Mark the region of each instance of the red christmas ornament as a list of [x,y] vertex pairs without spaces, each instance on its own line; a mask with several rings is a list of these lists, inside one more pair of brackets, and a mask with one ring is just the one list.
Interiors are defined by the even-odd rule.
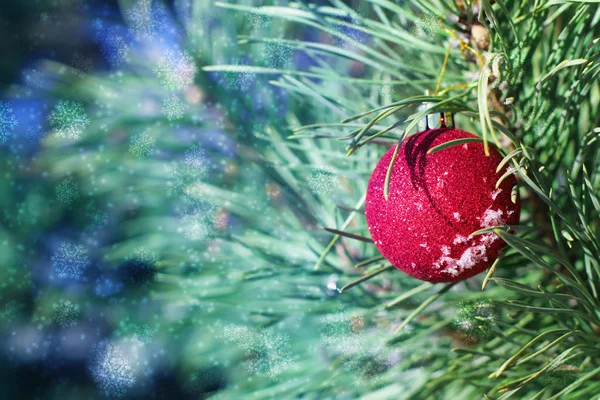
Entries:
[[427,155],[430,148],[455,139],[477,137],[467,132],[443,127],[420,132],[407,138],[400,147],[393,165],[389,181],[388,200],[384,198],[385,177],[396,146],[392,146],[381,158],[374,170],[368,184],[365,211],[369,231],[375,244],[382,254],[392,265],[415,278],[431,282],[455,282],[464,280],[482,272],[500,255],[505,244],[496,234],[492,233],[468,237],[472,232],[490,226],[519,223],[520,201],[517,193],[515,204],[511,199],[511,192],[517,181],[512,174],[495,189],[496,181],[506,172],[506,168],[496,173],[497,168],[503,157],[492,146],[487,157],[482,142],[470,142],[460,145],[455,145]]

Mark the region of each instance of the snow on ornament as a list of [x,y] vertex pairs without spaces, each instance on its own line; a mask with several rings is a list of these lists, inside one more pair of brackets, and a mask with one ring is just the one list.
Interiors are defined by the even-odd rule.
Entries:
[[384,196],[386,176],[396,145],[392,146],[379,161],[369,180],[365,208],[367,224],[374,243],[381,253],[392,265],[415,278],[431,282],[455,282],[464,280],[482,272],[502,253],[505,243],[494,233],[470,236],[473,231],[492,226],[518,224],[520,212],[520,202],[518,192],[514,203],[511,199],[512,188],[517,184],[515,176],[511,175],[496,188],[496,182],[506,171],[506,167],[495,172],[503,157],[492,146],[487,157],[482,142],[470,142],[451,146],[428,154],[429,149],[452,140],[463,138],[477,138],[473,134],[445,126],[442,118],[442,128],[424,130],[409,137],[404,141],[396,155],[390,174],[387,201]]

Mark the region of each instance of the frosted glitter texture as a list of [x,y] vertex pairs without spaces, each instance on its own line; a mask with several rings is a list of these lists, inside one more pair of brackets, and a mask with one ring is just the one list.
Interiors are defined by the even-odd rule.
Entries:
[[506,172],[506,167],[497,174],[496,169],[503,157],[490,145],[490,156],[485,155],[482,143],[474,142],[453,146],[428,155],[426,151],[435,146],[459,138],[476,137],[470,133],[455,129],[442,128],[424,131],[408,137],[400,148],[391,171],[388,201],[384,199],[385,176],[396,146],[392,146],[378,162],[369,181],[365,209],[368,227],[375,244],[383,256],[397,268],[418,279],[431,282],[453,282],[465,280],[485,270],[501,253],[505,244],[496,234],[491,233],[469,237],[470,233],[485,227],[518,223],[520,212],[520,200],[517,195],[516,203],[511,202],[511,191],[516,182],[514,175],[510,175],[499,187],[495,188],[496,181]]

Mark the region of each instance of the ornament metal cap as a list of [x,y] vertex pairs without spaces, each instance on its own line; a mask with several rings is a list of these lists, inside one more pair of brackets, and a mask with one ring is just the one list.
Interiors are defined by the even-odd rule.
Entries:
[[[426,115],[417,125],[419,131],[423,131],[431,129],[444,128],[454,128],[454,117],[452,112],[445,112],[436,112]],[[421,112],[426,110],[435,104],[433,103],[427,102],[422,104],[418,107],[418,111]],[[428,89],[425,94],[426,96],[429,95]]]
[[[453,113],[449,112],[437,112],[430,114],[426,115],[417,125],[419,131],[423,131],[431,129],[444,128],[454,128],[454,122]],[[426,109],[427,105],[423,108]]]

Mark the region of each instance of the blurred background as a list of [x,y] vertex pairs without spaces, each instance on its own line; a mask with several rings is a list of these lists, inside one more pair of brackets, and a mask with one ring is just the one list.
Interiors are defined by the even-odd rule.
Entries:
[[[206,87],[191,85],[197,69],[190,59],[176,53],[184,39],[181,16],[187,11],[185,2],[121,2],[106,0],[1,1],[0,5],[0,81],[2,93],[0,124],[2,135],[2,214],[1,218],[3,281],[0,297],[2,325],[0,359],[2,397],[15,399],[54,398],[203,398],[227,385],[222,356],[210,360],[191,355],[192,366],[183,361],[186,343],[211,354],[214,343],[201,343],[211,322],[197,312],[191,318],[177,303],[181,298],[156,300],[156,292],[170,292],[156,285],[160,257],[162,270],[177,269],[176,274],[163,273],[163,286],[180,284],[166,278],[191,276],[209,250],[210,229],[236,224],[212,204],[185,196],[183,188],[213,173],[213,182],[231,181],[238,165],[232,161],[237,145],[221,129],[226,120],[214,104],[190,112],[190,120],[184,123],[184,104],[199,105],[207,96]],[[132,83],[136,88],[126,99],[114,100],[120,88],[114,72],[149,80]],[[141,54],[145,51],[172,53],[155,72]],[[139,167],[125,164],[145,160],[155,155],[153,177],[141,176]],[[173,218],[163,223],[179,237],[167,242],[153,218]],[[173,134],[162,142],[152,137],[164,120]],[[95,118],[98,137],[76,142]],[[148,222],[133,230],[146,230],[147,236],[129,231],[137,219]],[[92,165],[100,156],[113,166],[105,169]],[[92,83],[94,75],[112,85],[108,95],[102,82]],[[111,117],[124,105],[132,108],[128,114]],[[161,47],[150,50],[150,38],[160,38]],[[128,115],[142,127],[119,122]],[[63,143],[44,143],[51,136],[63,139]],[[224,268],[222,261],[212,256],[215,268]],[[189,307],[215,309],[197,302]],[[103,144],[109,130],[114,136]],[[179,74],[177,68],[192,68]],[[211,8],[210,2],[203,2],[202,7]],[[161,249],[170,248],[171,257]],[[118,255],[105,257],[114,250]]]
[[[211,0],[149,1],[42,0],[34,1],[3,1],[0,5],[0,81],[2,88],[0,107],[0,265],[0,347],[1,393],[11,399],[144,398],[271,397],[279,395],[259,392],[280,385],[285,392],[306,381],[291,368],[300,355],[289,344],[294,341],[313,363],[322,357],[305,346],[318,333],[320,324],[313,315],[311,325],[301,319],[304,311],[299,302],[275,303],[283,295],[299,288],[284,279],[262,281],[280,274],[273,268],[288,259],[291,267],[311,268],[317,256],[308,249],[292,245],[290,226],[317,228],[305,204],[300,203],[268,171],[278,163],[261,158],[274,147],[266,140],[267,124],[286,126],[291,99],[284,89],[269,84],[270,77],[248,73],[204,72],[202,66],[223,63],[307,69],[317,61],[275,42],[250,51],[239,48],[238,33],[268,31],[277,38],[286,33],[287,26],[262,15],[238,15],[216,7]],[[338,183],[332,169],[305,169],[305,187],[317,195],[330,196]],[[333,295],[330,272],[316,274],[318,297]],[[316,30],[294,28],[303,38],[318,40]],[[266,329],[294,313],[276,328]]]

